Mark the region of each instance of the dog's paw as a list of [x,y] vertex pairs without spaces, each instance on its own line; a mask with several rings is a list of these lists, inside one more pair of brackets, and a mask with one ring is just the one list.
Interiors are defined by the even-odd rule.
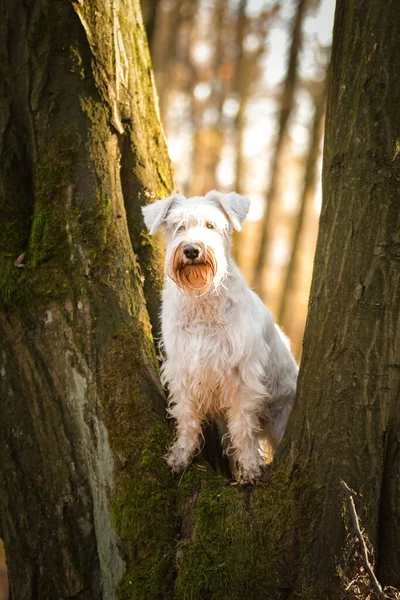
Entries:
[[174,445],[170,447],[167,453],[164,457],[168,465],[174,473],[179,473],[185,469],[188,465],[190,461],[190,456],[181,448]]
[[263,463],[256,463],[250,467],[246,469],[242,469],[240,473],[239,481],[242,483],[248,483],[253,484],[262,478],[270,469],[270,465]]

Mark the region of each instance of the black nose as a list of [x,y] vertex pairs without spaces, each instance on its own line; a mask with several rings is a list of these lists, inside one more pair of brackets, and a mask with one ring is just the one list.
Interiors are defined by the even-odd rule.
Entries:
[[188,245],[184,247],[183,252],[186,258],[191,259],[195,259],[199,256],[200,252],[200,250],[198,246],[192,245]]

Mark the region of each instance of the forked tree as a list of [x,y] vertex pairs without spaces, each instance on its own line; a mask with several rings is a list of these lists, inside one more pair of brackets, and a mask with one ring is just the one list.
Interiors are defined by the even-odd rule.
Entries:
[[324,197],[297,400],[285,437],[265,482],[252,486],[233,485],[204,460],[198,460],[179,477],[171,476],[162,458],[169,436],[150,323],[157,327],[158,294],[161,283],[160,248],[146,237],[140,215],[140,205],[172,190],[171,171],[156,112],[148,53],[137,2],[122,0],[112,3],[56,0],[5,0],[0,28],[1,68],[0,118],[0,299],[0,532],[6,547],[12,599],[156,599],[299,598],[305,600],[340,598],[337,570],[345,539],[341,478],[360,494],[354,499],[364,527],[378,554],[378,574],[382,583],[400,586],[400,430],[399,407],[400,361],[399,187],[400,171],[400,7],[396,2],[367,4],[361,0],[338,0],[327,111],[323,177]]

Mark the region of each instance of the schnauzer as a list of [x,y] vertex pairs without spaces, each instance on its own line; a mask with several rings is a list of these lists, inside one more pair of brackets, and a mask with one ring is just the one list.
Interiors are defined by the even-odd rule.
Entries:
[[162,368],[162,383],[169,389],[169,412],[176,420],[176,437],[166,456],[167,463],[176,473],[185,468],[201,444],[202,424],[209,418],[225,420],[232,450],[239,465],[240,478],[251,483],[261,475],[266,454],[272,455],[282,438],[294,400],[298,369],[287,340],[258,296],[246,284],[230,253],[230,235],[234,229],[239,231],[248,211],[250,200],[235,193],[224,194],[212,190],[203,197],[186,198],[178,193],[142,208],[146,226],[152,235],[164,224],[166,241],[165,278],[162,307],[162,344],[166,358]]

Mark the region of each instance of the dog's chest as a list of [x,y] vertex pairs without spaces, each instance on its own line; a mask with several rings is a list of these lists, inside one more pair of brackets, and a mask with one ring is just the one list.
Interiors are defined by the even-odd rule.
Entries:
[[163,334],[165,347],[169,358],[175,357],[180,363],[181,369],[189,373],[211,370],[211,372],[220,372],[228,368],[233,349],[232,331],[233,325],[233,319],[232,308],[230,302],[223,302],[218,298],[211,301],[182,304],[172,320],[164,314],[163,323]]
[[222,359],[226,364],[231,345],[230,334],[230,325],[226,320],[216,319],[215,315],[210,315],[210,319],[194,319],[183,322],[176,332],[178,345],[183,351],[187,358],[187,363],[189,370],[208,369],[217,370],[221,368],[220,363]]
[[197,409],[205,415],[220,414],[225,414],[230,405],[230,387],[236,379],[236,359],[237,353],[233,352],[232,341],[230,334],[230,328],[228,323],[212,322],[197,322],[186,323],[177,334],[177,348],[179,348],[179,356],[171,357],[173,361],[179,360],[179,379],[196,402]]

